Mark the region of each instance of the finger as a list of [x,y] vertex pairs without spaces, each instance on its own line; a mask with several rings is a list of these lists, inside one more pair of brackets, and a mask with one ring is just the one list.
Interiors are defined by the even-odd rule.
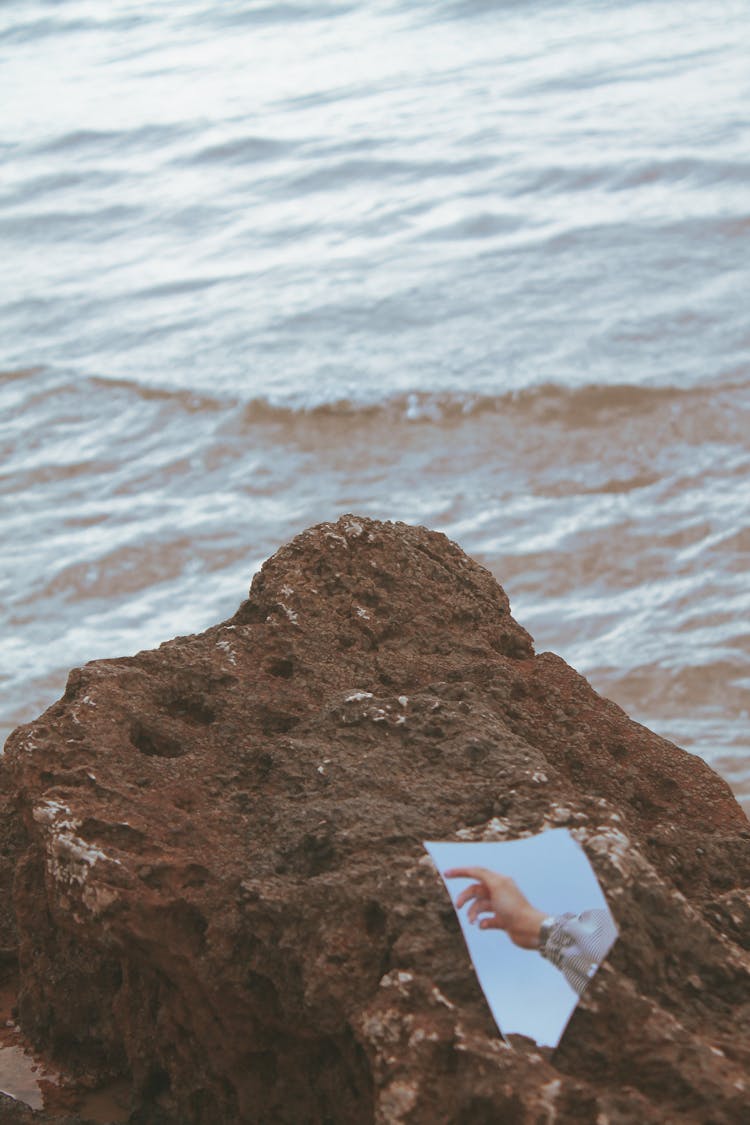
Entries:
[[492,874],[488,869],[481,867],[460,867],[446,870],[444,873],[444,878],[460,878],[483,879]]
[[485,898],[483,899],[477,899],[472,905],[467,913],[468,920],[473,923],[481,913],[487,913],[492,911],[492,907],[489,899]]
[[474,884],[462,890],[456,901],[456,908],[459,909],[467,902],[474,898],[478,897],[487,898],[487,888],[482,884]]
[[484,929],[495,929],[504,930],[505,928],[501,923],[497,915],[495,914],[490,917],[482,919],[479,923],[479,928]]

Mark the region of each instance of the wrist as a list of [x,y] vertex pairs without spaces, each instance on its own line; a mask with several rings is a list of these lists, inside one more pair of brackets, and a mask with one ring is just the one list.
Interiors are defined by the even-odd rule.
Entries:
[[540,945],[540,928],[547,915],[543,912],[529,906],[528,910],[523,911],[518,917],[512,928],[508,931],[512,941],[521,948],[528,949],[537,949]]

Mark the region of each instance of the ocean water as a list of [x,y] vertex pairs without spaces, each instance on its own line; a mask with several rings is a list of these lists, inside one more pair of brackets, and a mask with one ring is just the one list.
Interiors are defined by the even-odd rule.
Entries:
[[216,622],[234,611],[261,561],[305,526],[349,512],[422,523],[444,531],[494,572],[540,650],[554,649],[639,720],[701,756],[724,775],[749,810],[750,546],[750,5],[742,0],[393,0],[218,4],[202,0],[6,0],[0,12],[0,735],[35,716],[61,693],[68,668],[92,658],[130,653]]

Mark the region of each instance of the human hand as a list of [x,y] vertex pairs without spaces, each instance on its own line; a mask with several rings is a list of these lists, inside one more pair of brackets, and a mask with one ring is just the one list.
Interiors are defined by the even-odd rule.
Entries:
[[464,889],[458,897],[455,904],[458,909],[471,902],[467,915],[470,922],[476,923],[481,914],[490,914],[478,922],[481,929],[495,928],[506,931],[513,942],[521,948],[531,949],[538,948],[540,926],[547,915],[531,905],[512,878],[482,867],[451,868],[444,873],[446,878],[468,878],[478,880],[474,884]]

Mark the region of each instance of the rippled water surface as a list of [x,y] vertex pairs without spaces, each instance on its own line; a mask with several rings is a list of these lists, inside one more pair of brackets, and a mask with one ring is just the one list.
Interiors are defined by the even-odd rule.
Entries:
[[750,547],[750,66],[750,6],[742,2],[497,0],[208,4],[206,0],[10,1],[0,7],[0,442],[1,566],[0,719],[4,734],[59,696],[70,665],[136,650],[203,627],[233,612],[261,560],[304,526],[349,511],[440,527],[493,570],[540,649],[555,649],[634,716],[715,764],[750,809],[748,558]]

